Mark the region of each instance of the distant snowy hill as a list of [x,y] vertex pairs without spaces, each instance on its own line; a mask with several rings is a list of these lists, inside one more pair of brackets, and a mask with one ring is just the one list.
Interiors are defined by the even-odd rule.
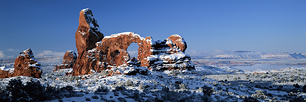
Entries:
[[[305,55],[301,53],[290,53],[286,52],[282,53],[266,53],[251,51],[235,51],[235,52],[223,54],[213,55],[204,57],[201,58],[215,59],[306,59]],[[202,57],[193,57],[196,58],[200,58]]]

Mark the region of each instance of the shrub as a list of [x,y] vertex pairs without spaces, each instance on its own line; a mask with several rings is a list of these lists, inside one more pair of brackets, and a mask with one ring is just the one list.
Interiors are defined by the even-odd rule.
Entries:
[[139,87],[139,89],[143,90],[145,87],[142,82],[141,84],[140,82]]
[[186,84],[179,84],[180,89],[188,89],[188,85]]
[[103,85],[99,86],[99,88],[95,91],[98,92],[109,92],[109,89]]
[[35,82],[32,80],[28,82],[27,83],[24,87],[24,91],[28,94],[29,94],[30,97],[34,99],[37,99],[41,101],[45,99],[47,97],[43,96],[44,92],[44,89],[45,87],[41,85],[39,81]]
[[9,94],[6,90],[5,88],[1,87],[0,88],[0,102],[9,102],[10,101]]
[[256,98],[261,99],[266,99],[267,97],[262,90],[256,90],[255,94],[253,94],[250,96]]
[[114,88],[116,89],[113,91],[124,91],[128,90],[124,87],[122,86],[118,86]]
[[297,84],[293,84],[293,85],[295,88],[299,88],[301,87]]
[[251,97],[248,97],[244,98],[243,102],[260,102],[255,98]]
[[268,75],[264,75],[259,78],[268,78]]
[[136,101],[140,102],[141,100],[141,98],[138,92],[134,92],[132,98]]
[[118,91],[114,91],[113,95],[114,93],[114,96],[119,96],[119,92]]
[[306,102],[304,98],[302,97],[295,97],[293,98],[292,98],[288,101],[291,102]]
[[212,100],[213,99],[206,94],[205,94],[200,98],[205,102],[211,102]]
[[292,92],[289,92],[288,95],[291,96],[297,96],[297,94]]
[[125,86],[134,86],[132,81],[131,80],[127,80],[125,84]]
[[306,92],[306,85],[304,85],[303,88],[303,92]]
[[73,87],[71,86],[67,86],[62,88],[58,88],[52,87],[48,85],[46,87],[42,85],[41,85],[39,81],[34,82],[33,80],[28,81],[24,86],[21,81],[22,80],[13,79],[11,80],[10,80],[8,85],[6,89],[7,92],[11,93],[11,97],[8,97],[12,100],[10,101],[20,101],[24,102],[31,101],[41,101],[54,99],[63,97],[65,96],[64,92],[68,92],[71,94],[73,91]]
[[278,75],[280,73],[274,73],[270,75],[273,76],[273,77]]
[[202,93],[203,91],[204,95],[208,95],[209,96],[213,93],[214,89],[211,87],[209,87],[205,85],[201,88],[203,89]]
[[127,100],[125,98],[121,97],[120,97],[117,99],[121,102],[127,102]]
[[90,98],[94,99],[98,99],[100,98],[96,95],[95,95]]
[[10,94],[11,92],[11,97],[12,101],[20,101],[27,102],[31,101],[31,99],[28,94],[24,91],[24,85],[23,85],[21,80],[20,79],[16,80],[18,79],[14,79],[10,80],[8,85],[6,89]]

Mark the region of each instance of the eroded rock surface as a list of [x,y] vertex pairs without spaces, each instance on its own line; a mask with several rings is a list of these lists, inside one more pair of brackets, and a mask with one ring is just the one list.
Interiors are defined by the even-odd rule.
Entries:
[[41,78],[41,76],[42,72],[40,63],[35,60],[34,56],[31,49],[28,49],[20,53],[19,56],[15,59],[14,68],[7,68],[3,67],[0,73],[0,78],[5,78],[17,76],[28,76],[37,78]]
[[77,59],[77,55],[74,51],[70,50],[72,51],[67,51],[64,56],[63,59],[62,64],[60,65],[56,65],[53,71],[57,71],[61,69],[73,68],[73,66]]

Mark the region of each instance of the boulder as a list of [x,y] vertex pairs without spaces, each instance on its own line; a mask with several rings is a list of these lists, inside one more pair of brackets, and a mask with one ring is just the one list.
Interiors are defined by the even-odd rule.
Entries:
[[0,78],[5,78],[17,76],[28,76],[36,78],[41,78],[41,76],[42,72],[40,63],[35,60],[34,56],[31,49],[30,48],[22,52],[20,52],[19,56],[15,59],[14,68],[4,68],[6,67],[1,68],[2,74],[0,74]]
[[70,50],[71,51],[67,51],[64,56],[63,59],[62,64],[60,65],[56,65],[53,71],[57,71],[61,69],[73,68],[74,63],[76,62],[77,56],[77,55],[74,51]]

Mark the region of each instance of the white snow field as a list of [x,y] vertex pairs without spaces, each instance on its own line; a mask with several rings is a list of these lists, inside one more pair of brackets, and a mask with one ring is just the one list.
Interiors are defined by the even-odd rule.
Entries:
[[46,100],[44,101],[56,102],[61,101],[66,102],[105,101],[123,102],[144,101],[190,101],[199,101],[197,102],[211,101],[215,102],[220,101],[226,102],[231,101],[239,102],[255,100],[262,101],[300,101],[306,98],[305,87],[304,87],[306,80],[306,68],[293,68],[289,67],[278,70],[269,70],[247,71],[239,69],[227,67],[201,66],[196,68],[196,70],[189,71],[191,70],[152,71],[147,75],[143,75],[139,74],[135,75],[116,75],[107,77],[103,77],[107,72],[96,73],[80,76],[65,76],[65,72],[70,71],[69,69],[55,72],[43,73],[42,78],[33,78],[22,76],[0,79],[1,88],[5,89],[11,79],[20,79],[25,85],[29,80],[38,81],[44,86],[50,86],[58,88],[62,88],[68,86],[72,86],[75,95],[65,95],[61,97],[50,100]]

